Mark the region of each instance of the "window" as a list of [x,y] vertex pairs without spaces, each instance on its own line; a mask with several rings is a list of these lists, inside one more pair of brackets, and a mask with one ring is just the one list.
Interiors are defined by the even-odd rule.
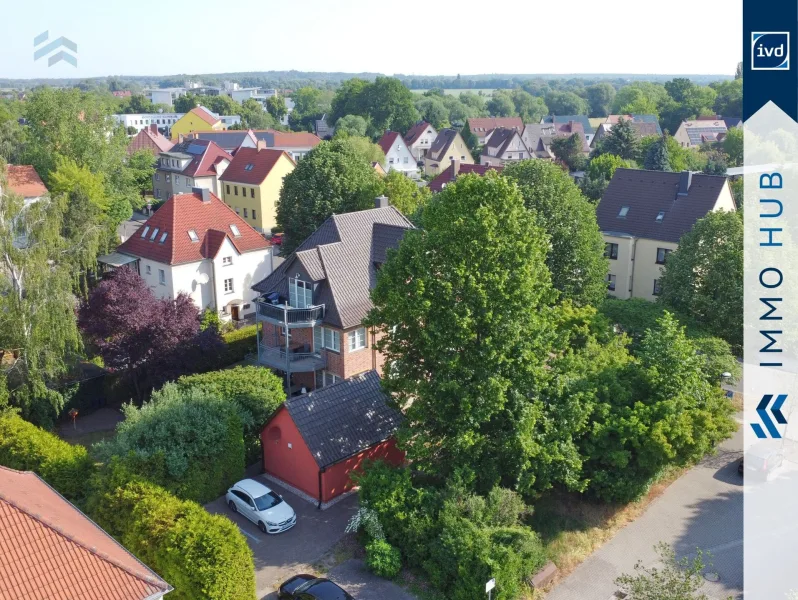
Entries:
[[672,250],[664,248],[657,248],[656,264],[665,264],[668,256],[672,251]]
[[250,197],[253,198],[255,197],[255,190],[254,188],[250,188]]
[[237,215],[240,215],[240,208],[236,207],[235,206],[235,211]]
[[253,171],[251,170],[255,167],[254,166],[252,163],[250,163],[245,166],[245,171]]
[[408,157],[405,156],[403,160],[404,164],[408,164]]
[[605,251],[604,255],[605,257],[613,260],[617,260],[618,256],[618,250],[619,246],[615,243],[605,243]]
[[329,328],[321,327],[314,327],[314,350],[318,351],[325,348],[336,352],[340,352],[340,333],[337,331]]
[[323,377],[324,387],[329,386],[341,381],[341,377],[338,376],[325,370],[323,373],[324,379]]
[[146,274],[149,275],[151,274],[151,265],[146,265]]
[[233,284],[233,278],[229,278],[224,280],[224,291],[226,294],[233,293],[234,289]]
[[160,244],[163,244],[167,238],[168,234],[168,232],[163,232],[159,241]]
[[245,208],[243,208],[243,214],[244,218],[248,218],[248,210],[245,206]]
[[306,308],[313,305],[312,294],[312,284],[296,278],[289,278],[289,305],[295,308]]
[[238,186],[234,186],[234,195],[238,196]]
[[157,236],[158,232],[159,232],[159,228],[156,227],[152,232],[149,239],[151,240],[149,241],[154,241]]
[[223,266],[228,266],[233,264],[232,260],[232,256],[225,256],[227,257],[223,257],[222,262]]
[[349,351],[352,352],[360,350],[366,347],[366,329],[362,327],[348,333],[348,341]]
[[193,229],[188,231],[188,235],[191,241],[194,242],[198,242],[199,238],[195,230],[194,231]]
[[161,198],[161,190],[158,188],[156,188],[155,193],[156,198]]
[[622,206],[619,212],[618,217],[619,218],[625,218],[627,215],[629,211],[629,207],[627,206]]
[[166,285],[165,271],[163,269],[159,269],[158,271],[159,277],[159,284],[162,285]]
[[175,177],[175,184],[180,184],[180,177],[181,176],[177,175]]
[[156,181],[160,181],[160,173],[156,172],[155,175],[155,179]]
[[607,286],[609,291],[614,291],[616,288],[616,275],[610,274],[608,274],[607,279],[608,286]]
[[256,209],[252,209],[252,219],[255,220],[256,218]]
[[653,295],[658,296],[656,295],[660,295],[661,291],[661,287],[660,280],[655,278],[654,282],[653,291]]
[[230,188],[229,184],[227,185],[226,186],[226,194],[230,195]]
[[660,211],[657,216],[656,218],[656,222],[660,224],[663,220],[665,215],[665,212],[664,211]]
[[149,226],[145,226],[141,235],[142,238],[145,238],[150,228]]
[[[232,224],[231,223],[230,228],[236,238],[241,236],[241,234],[236,224]],[[238,213],[238,209],[236,209],[237,214]]]
[[165,176],[165,180],[168,184],[169,183],[171,182],[171,178],[170,174],[167,173]]

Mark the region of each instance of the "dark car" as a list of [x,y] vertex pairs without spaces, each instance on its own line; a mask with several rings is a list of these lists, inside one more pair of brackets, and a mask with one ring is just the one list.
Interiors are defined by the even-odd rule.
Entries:
[[328,579],[324,578],[316,578],[315,576],[307,574],[299,574],[289,579],[282,584],[279,589],[278,596],[281,600],[355,600],[352,596],[336,584]]
[[783,464],[784,458],[783,451],[779,448],[775,448],[769,443],[760,443],[750,447],[741,461],[742,470],[747,477],[767,479],[768,475]]

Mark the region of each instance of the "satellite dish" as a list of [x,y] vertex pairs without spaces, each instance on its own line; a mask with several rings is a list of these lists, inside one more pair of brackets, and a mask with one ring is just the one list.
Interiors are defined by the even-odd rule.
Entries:
[[197,277],[196,281],[200,284],[207,284],[209,281],[209,277],[206,273],[202,273]]

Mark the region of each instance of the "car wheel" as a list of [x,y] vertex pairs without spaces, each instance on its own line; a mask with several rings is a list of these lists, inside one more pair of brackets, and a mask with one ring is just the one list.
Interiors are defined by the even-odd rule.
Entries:
[[258,523],[258,527],[263,533],[267,533],[267,529],[265,525],[262,521],[259,521]]
[[230,508],[233,513],[238,513],[237,508],[235,504],[231,499],[228,503],[228,504]]

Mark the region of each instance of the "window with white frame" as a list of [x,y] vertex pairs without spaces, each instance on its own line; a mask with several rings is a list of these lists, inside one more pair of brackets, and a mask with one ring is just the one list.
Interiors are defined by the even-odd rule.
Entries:
[[233,278],[228,278],[224,280],[224,292],[227,294],[234,293]]
[[313,305],[312,292],[312,283],[295,278],[289,278],[289,305],[295,308],[306,308]]
[[338,331],[328,328],[318,326],[313,328],[314,330],[314,350],[318,351],[322,349],[327,349],[336,352],[340,352],[340,334]]
[[362,327],[348,333],[348,343],[349,351],[352,352],[360,350],[366,347],[366,329]]
[[159,269],[158,271],[159,279],[159,284],[162,285],[166,285],[165,271],[163,269]]
[[332,385],[342,380],[342,378],[336,375],[325,370],[323,373],[324,375],[324,387]]
[[223,257],[222,262],[223,266],[228,266],[233,264],[232,257],[233,256],[225,256],[227,257]]
[[151,274],[151,265],[146,265],[146,274],[149,275]]

